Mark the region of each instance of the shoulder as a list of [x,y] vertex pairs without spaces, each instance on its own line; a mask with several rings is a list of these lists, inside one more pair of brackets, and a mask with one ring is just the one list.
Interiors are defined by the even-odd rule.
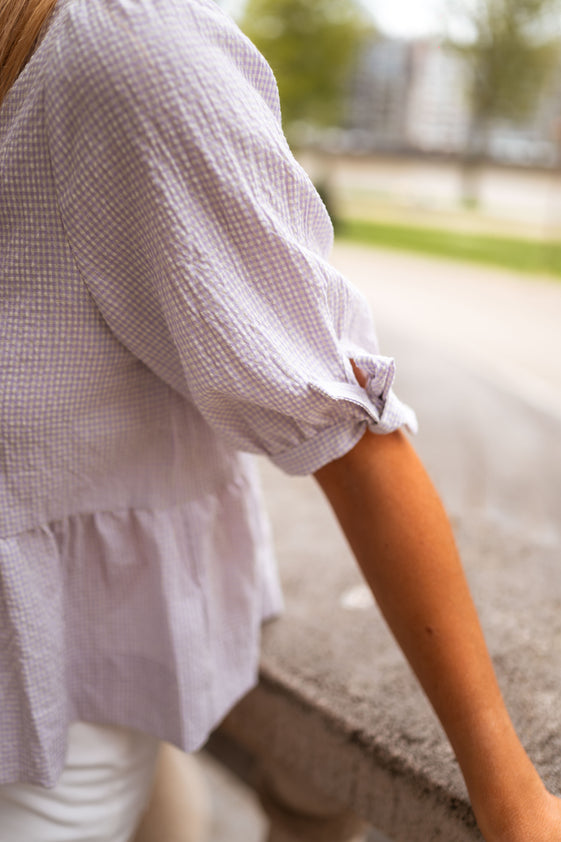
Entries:
[[126,109],[166,107],[167,101],[173,109],[180,103],[183,111],[190,102],[196,110],[201,101],[214,97],[216,103],[228,96],[244,98],[248,87],[275,112],[279,108],[276,84],[267,63],[235,24],[219,7],[214,0],[62,0],[51,63],[52,75],[49,87],[55,106],[70,100],[74,106],[118,106]]

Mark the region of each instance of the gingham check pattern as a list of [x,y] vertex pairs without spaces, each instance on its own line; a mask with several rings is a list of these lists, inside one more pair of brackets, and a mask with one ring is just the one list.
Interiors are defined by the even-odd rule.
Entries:
[[[309,473],[349,450],[368,426],[381,434],[416,422],[413,413],[392,394],[393,362],[380,356],[366,302],[326,261],[333,235],[324,207],[289,150],[281,130],[276,85],[267,64],[212,0],[60,0],[46,33],[0,110],[0,779],[52,784],[61,770],[67,722],[77,719],[130,725],[192,750],[255,679],[260,621],[279,608],[280,598],[252,463],[242,451],[265,454],[288,473]],[[366,390],[356,384],[349,360],[352,355],[370,378]]]

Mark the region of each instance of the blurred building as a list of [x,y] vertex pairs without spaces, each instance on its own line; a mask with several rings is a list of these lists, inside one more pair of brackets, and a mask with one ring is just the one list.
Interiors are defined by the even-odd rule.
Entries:
[[[345,147],[359,151],[414,152],[441,155],[461,155],[467,146],[470,117],[464,66],[460,57],[433,40],[410,41],[384,38],[373,42],[365,50],[359,61],[350,85],[345,122]],[[486,155],[497,161],[510,164],[552,166],[558,163],[561,146],[561,85],[557,84],[543,94],[532,116],[523,125],[495,120],[490,129],[486,144]]]
[[429,41],[415,41],[408,45],[411,55],[411,62],[413,70],[410,87],[405,109],[407,113],[406,125],[408,146],[427,152],[435,152],[447,154],[459,154],[465,148],[469,126],[469,109],[465,94],[463,66],[458,56],[442,49],[439,45]]
[[407,148],[408,103],[413,84],[412,51],[409,42],[395,39],[386,39],[375,42],[365,49],[359,61],[351,83],[347,108],[346,128],[355,134],[357,142],[367,148],[400,151]]

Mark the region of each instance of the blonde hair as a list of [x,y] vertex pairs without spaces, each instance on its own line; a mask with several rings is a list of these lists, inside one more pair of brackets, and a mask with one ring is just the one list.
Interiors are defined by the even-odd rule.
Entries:
[[0,0],[0,104],[11,86],[31,56],[42,28],[55,5],[57,0]]

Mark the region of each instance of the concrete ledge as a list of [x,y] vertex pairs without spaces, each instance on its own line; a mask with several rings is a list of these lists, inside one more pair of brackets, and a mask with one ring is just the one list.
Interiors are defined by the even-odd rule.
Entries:
[[227,719],[221,730],[251,753],[269,764],[278,764],[283,770],[309,782],[311,788],[341,807],[350,809],[395,840],[407,842],[423,842],[440,839],[453,842],[481,839],[466,799],[435,788],[429,779],[415,774],[411,769],[401,768],[387,753],[382,745],[369,745],[365,735],[346,733],[345,724],[337,721],[328,713],[290,694],[284,687],[263,677],[261,683]]

